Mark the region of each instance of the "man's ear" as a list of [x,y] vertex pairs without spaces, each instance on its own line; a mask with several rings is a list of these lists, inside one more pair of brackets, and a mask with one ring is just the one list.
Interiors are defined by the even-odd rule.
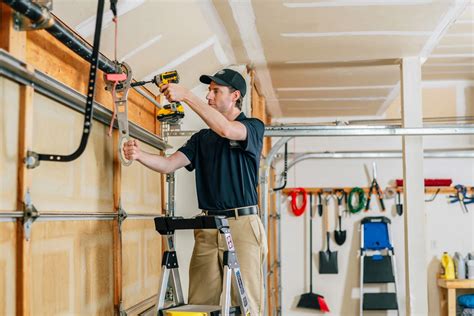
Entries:
[[232,101],[235,102],[240,98],[240,91],[238,90],[236,90],[232,92]]

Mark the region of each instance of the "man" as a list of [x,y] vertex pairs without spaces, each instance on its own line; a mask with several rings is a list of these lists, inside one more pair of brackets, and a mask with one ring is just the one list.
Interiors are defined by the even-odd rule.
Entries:
[[[182,101],[188,104],[204,121],[210,127],[200,131],[191,137],[186,144],[171,156],[165,157],[150,154],[140,150],[136,140],[129,141],[124,147],[125,158],[135,160],[156,171],[163,173],[169,173],[183,167],[190,171],[195,170],[198,202],[200,208],[206,215],[225,215],[228,219],[247,294],[249,298],[251,315],[263,315],[264,296],[262,267],[267,251],[265,231],[257,213],[257,187],[259,163],[263,141],[264,125],[260,120],[246,117],[241,111],[242,101],[246,93],[245,79],[236,71],[224,68],[213,76],[202,75],[199,80],[205,84],[209,84],[209,91],[206,97],[208,105],[188,90],[179,84],[169,84],[161,87],[161,91],[170,102]],[[194,232],[195,242],[190,268],[189,303],[203,305],[219,305],[222,288],[222,266],[224,241],[217,230],[198,230]],[[232,295],[233,305],[238,304],[237,291],[233,290]]]

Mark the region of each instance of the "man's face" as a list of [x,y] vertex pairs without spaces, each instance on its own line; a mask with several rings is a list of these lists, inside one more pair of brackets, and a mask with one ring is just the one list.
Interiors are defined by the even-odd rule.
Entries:
[[239,91],[230,92],[229,87],[216,84],[215,82],[211,82],[209,86],[209,91],[206,97],[209,105],[217,110],[221,113],[225,113],[229,111],[234,107],[236,102],[240,95]]

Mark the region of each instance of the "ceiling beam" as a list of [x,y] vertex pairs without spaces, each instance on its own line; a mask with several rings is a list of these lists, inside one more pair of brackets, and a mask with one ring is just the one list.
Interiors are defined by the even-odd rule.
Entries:
[[239,33],[248,57],[253,65],[249,65],[255,70],[255,80],[260,89],[259,89],[266,98],[267,100],[267,111],[274,117],[281,116],[282,112],[274,91],[272,84],[271,76],[269,72],[260,37],[255,23],[256,19],[252,5],[251,0],[241,0],[239,1],[229,0],[229,4],[231,8],[234,19],[239,29]]
[[305,68],[303,69],[312,68],[341,68],[358,67],[381,66],[387,66],[400,65],[401,59],[397,58],[393,58],[389,59],[384,59],[362,60],[334,61],[325,61],[323,62],[306,60],[308,61],[288,61],[284,63],[270,63],[271,68]]
[[368,85],[370,86],[330,86],[324,87],[320,86],[316,87],[285,87],[277,88],[276,90],[280,92],[292,91],[296,91],[300,92],[305,91],[330,91],[353,90],[364,90],[387,89],[391,89],[395,86],[391,85],[376,85],[372,86]]
[[[447,31],[450,25],[460,16],[466,8],[470,0],[456,0],[449,8],[444,15],[440,20],[432,34],[428,40],[425,44],[420,53],[421,64],[423,64],[439,42],[443,36]],[[399,95],[400,93],[400,80],[387,97],[386,101],[384,103],[377,112],[377,115],[382,115]]]
[[[95,29],[96,15],[90,17],[77,25],[75,28],[75,31],[84,38],[91,37],[94,33]],[[133,10],[145,3],[145,0],[123,0],[118,2],[117,7],[117,15],[120,17],[128,12]],[[106,28],[112,23],[113,15],[111,10],[106,10],[103,16],[103,20],[102,29]]]
[[203,51],[208,48],[215,45],[219,45],[218,41],[216,36],[212,36],[207,40],[196,46],[191,49],[170,62],[164,66],[149,73],[148,75],[144,76],[142,80],[148,80],[152,79],[156,75],[168,71],[175,69],[179,65],[190,59]]
[[159,35],[152,38],[141,45],[135,48],[127,53],[122,57],[120,58],[121,62],[128,60],[141,51],[148,48],[158,42],[162,37],[162,36],[160,33]]
[[305,38],[312,37],[310,38],[321,37],[337,37],[360,36],[418,36],[427,37],[431,35],[431,32],[419,31],[349,31],[345,32],[297,32],[279,33],[283,37],[296,37]]
[[385,112],[390,106],[398,96],[400,92],[400,80],[393,88],[388,95],[385,100],[381,107],[378,110],[376,114],[376,115],[380,116],[384,114]]
[[235,55],[229,35],[214,5],[211,0],[206,0],[202,1],[197,1],[202,13],[206,18],[211,30],[213,30],[217,37],[219,44],[215,46],[221,48],[222,54],[226,55],[227,62],[223,63],[224,58],[218,56],[221,52],[214,50],[216,51],[216,55],[221,62],[222,66],[227,66],[230,64],[236,64],[236,59]]
[[468,5],[471,0],[455,0],[449,7],[445,14],[440,20],[432,34],[422,49],[420,54],[422,65],[430,55],[443,36],[444,36],[449,28],[461,15]]
[[279,101],[292,101],[303,102],[322,101],[375,101],[384,100],[387,98],[385,97],[373,97],[367,96],[369,97],[326,97],[304,98],[279,98]]
[[432,3],[432,0],[398,0],[394,1],[380,0],[362,1],[354,0],[335,0],[333,1],[304,2],[287,2],[283,3],[284,6],[290,8],[316,8],[337,7],[360,6],[395,6],[418,5],[428,4]]

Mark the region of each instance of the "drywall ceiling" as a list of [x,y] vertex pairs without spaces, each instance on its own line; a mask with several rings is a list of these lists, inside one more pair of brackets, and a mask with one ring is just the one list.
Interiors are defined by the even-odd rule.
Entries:
[[[397,96],[399,88],[399,67],[395,64],[401,57],[420,56],[424,62],[422,74],[424,80],[474,80],[474,0],[334,0],[330,1],[236,0],[119,0],[118,46],[117,58],[132,65],[134,79],[148,79],[161,71],[177,69],[184,85],[193,88],[199,85],[198,76],[203,73],[211,74],[223,67],[235,64],[244,64],[255,70],[258,89],[266,98],[269,112],[275,117],[312,117],[381,116]],[[93,38],[96,0],[54,0],[53,13],[89,42]],[[111,20],[111,13],[107,9],[104,22],[101,49],[109,58],[114,59],[114,26]]]

